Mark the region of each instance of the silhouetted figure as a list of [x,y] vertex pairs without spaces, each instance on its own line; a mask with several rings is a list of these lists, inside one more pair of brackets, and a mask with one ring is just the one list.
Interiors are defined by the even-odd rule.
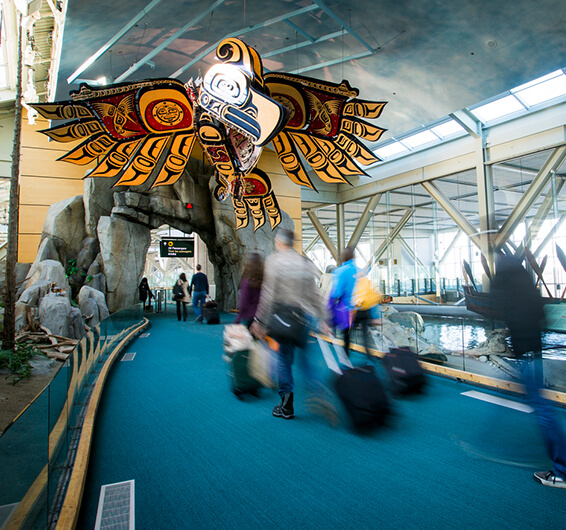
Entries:
[[[151,300],[154,296],[149,286],[148,281],[145,276],[141,281],[139,287],[138,286],[139,292],[139,300],[144,304],[144,309],[148,309],[151,305]],[[146,300],[148,302],[146,305]]]
[[533,479],[546,486],[566,488],[566,438],[553,409],[553,405],[541,395],[542,381],[541,330],[544,317],[543,302],[538,291],[528,273],[517,259],[506,255],[499,255],[496,261],[496,272],[491,285],[491,291],[499,320],[504,321],[509,329],[513,353],[517,358],[529,353],[533,357],[523,371],[523,379],[529,403],[535,411],[538,422],[541,428],[546,448],[554,466],[553,470],[536,472]]
[[[201,273],[202,268],[200,264],[197,264],[196,268],[197,272],[193,275],[189,289],[189,296],[193,295],[193,306],[196,316],[195,322],[203,322],[203,316],[202,305],[206,302],[206,298],[209,293],[209,286],[207,277],[202,271]],[[194,294],[192,293],[194,288]]]

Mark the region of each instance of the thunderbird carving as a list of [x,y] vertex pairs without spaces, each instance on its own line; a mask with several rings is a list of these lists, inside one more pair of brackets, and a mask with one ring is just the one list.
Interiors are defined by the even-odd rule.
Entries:
[[153,178],[152,186],[171,185],[181,177],[197,140],[216,171],[215,199],[222,201],[231,196],[239,229],[246,226],[252,218],[255,231],[269,220],[272,230],[281,222],[281,213],[268,176],[256,167],[263,148],[271,142],[286,173],[294,183],[316,189],[305,167],[304,160],[321,180],[332,183],[348,182],[347,177],[366,173],[357,165],[369,165],[379,160],[360,140],[377,141],[385,130],[362,120],[378,118],[386,103],[356,99],[359,92],[344,81],[337,84],[284,73],[263,73],[262,61],[257,51],[236,38],[227,38],[219,44],[216,55],[221,62],[208,70],[203,78],[185,84],[175,79],[155,79],[98,87],[81,84],[79,90],[71,92],[69,101],[33,104],[34,108],[46,119],[67,121],[40,132],[59,142],[83,141],[59,159],[79,165],[96,164],[89,177],[116,177],[115,186],[137,186]]

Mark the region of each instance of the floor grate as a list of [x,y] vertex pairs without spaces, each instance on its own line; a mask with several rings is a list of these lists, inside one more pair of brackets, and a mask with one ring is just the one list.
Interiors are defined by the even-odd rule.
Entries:
[[127,529],[132,530],[135,528],[134,519],[134,480],[101,486],[101,489],[95,527],[95,530],[114,529]]
[[136,355],[136,352],[130,352],[124,354],[121,360],[122,362],[125,361],[133,361]]

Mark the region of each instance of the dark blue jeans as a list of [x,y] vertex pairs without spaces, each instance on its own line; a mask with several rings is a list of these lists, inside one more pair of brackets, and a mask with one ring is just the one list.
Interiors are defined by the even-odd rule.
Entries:
[[[295,355],[295,346],[290,342],[280,343],[277,366],[278,372],[279,394],[282,398],[285,394],[293,392],[295,386],[292,369]],[[307,351],[298,349],[298,354],[300,367],[305,376],[307,383],[312,386],[315,382],[316,378],[308,358]]]
[[566,437],[555,412],[553,404],[541,395],[540,390],[542,386],[542,359],[538,357],[528,363],[523,372],[523,381],[527,392],[527,396],[529,404],[534,410],[539,425],[541,429],[546,449],[554,465],[554,473],[561,478],[566,479]]
[[206,293],[205,291],[201,292],[196,292],[196,290],[193,294],[193,305],[195,313],[198,317],[202,315],[202,306],[203,304],[206,300]]

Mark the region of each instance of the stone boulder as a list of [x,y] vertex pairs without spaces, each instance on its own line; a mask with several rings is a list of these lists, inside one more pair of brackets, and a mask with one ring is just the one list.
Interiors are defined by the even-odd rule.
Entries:
[[69,318],[69,326],[70,338],[81,340],[86,334],[85,323],[80,309],[76,307],[71,307]]
[[87,325],[91,328],[109,316],[109,313],[104,294],[98,290],[85,285],[81,289],[79,293],[79,305],[80,311]]
[[85,281],[85,285],[101,292],[104,294],[106,293],[106,279],[103,273],[98,273],[94,275],[88,275]]
[[99,221],[97,230],[103,269],[107,284],[107,306],[111,313],[131,306],[137,302],[137,289],[142,277],[147,253],[150,243],[150,230],[143,226],[118,218],[103,216]]
[[[26,279],[30,270],[31,265],[28,263],[16,263],[16,291],[19,295],[25,288]],[[3,301],[4,297],[5,283],[6,265],[6,261],[2,260],[0,263],[0,297]]]
[[506,339],[509,335],[509,331],[506,329],[495,329],[488,332],[485,341],[480,344],[475,348],[465,350],[465,355],[472,357],[499,355],[504,356],[512,355],[512,352]]
[[99,247],[98,240],[92,237],[88,237],[83,240],[81,247],[82,247],[78,255],[76,265],[79,271],[84,273],[85,275],[96,258],[99,252]]
[[93,238],[97,238],[97,228],[99,220],[101,216],[109,216],[114,205],[113,195],[115,191],[112,187],[116,179],[108,178],[86,178],[84,181],[84,195],[83,199],[84,205],[85,218],[84,222],[87,236]]
[[61,263],[67,266],[71,260],[76,260],[82,247],[82,243],[86,236],[85,221],[85,211],[82,196],[76,196],[54,204],[49,208],[43,228],[42,236],[42,240],[46,238],[51,239],[55,248],[57,249]]
[[52,334],[71,338],[71,329],[69,324],[71,313],[71,305],[67,296],[62,296],[57,293],[49,293],[41,299],[39,305],[39,318],[41,325],[49,330]]
[[56,289],[65,289],[70,300],[70,287],[63,266],[60,262],[53,260],[45,260],[38,263],[32,275],[27,278],[26,289],[39,281],[45,280],[55,284]]

